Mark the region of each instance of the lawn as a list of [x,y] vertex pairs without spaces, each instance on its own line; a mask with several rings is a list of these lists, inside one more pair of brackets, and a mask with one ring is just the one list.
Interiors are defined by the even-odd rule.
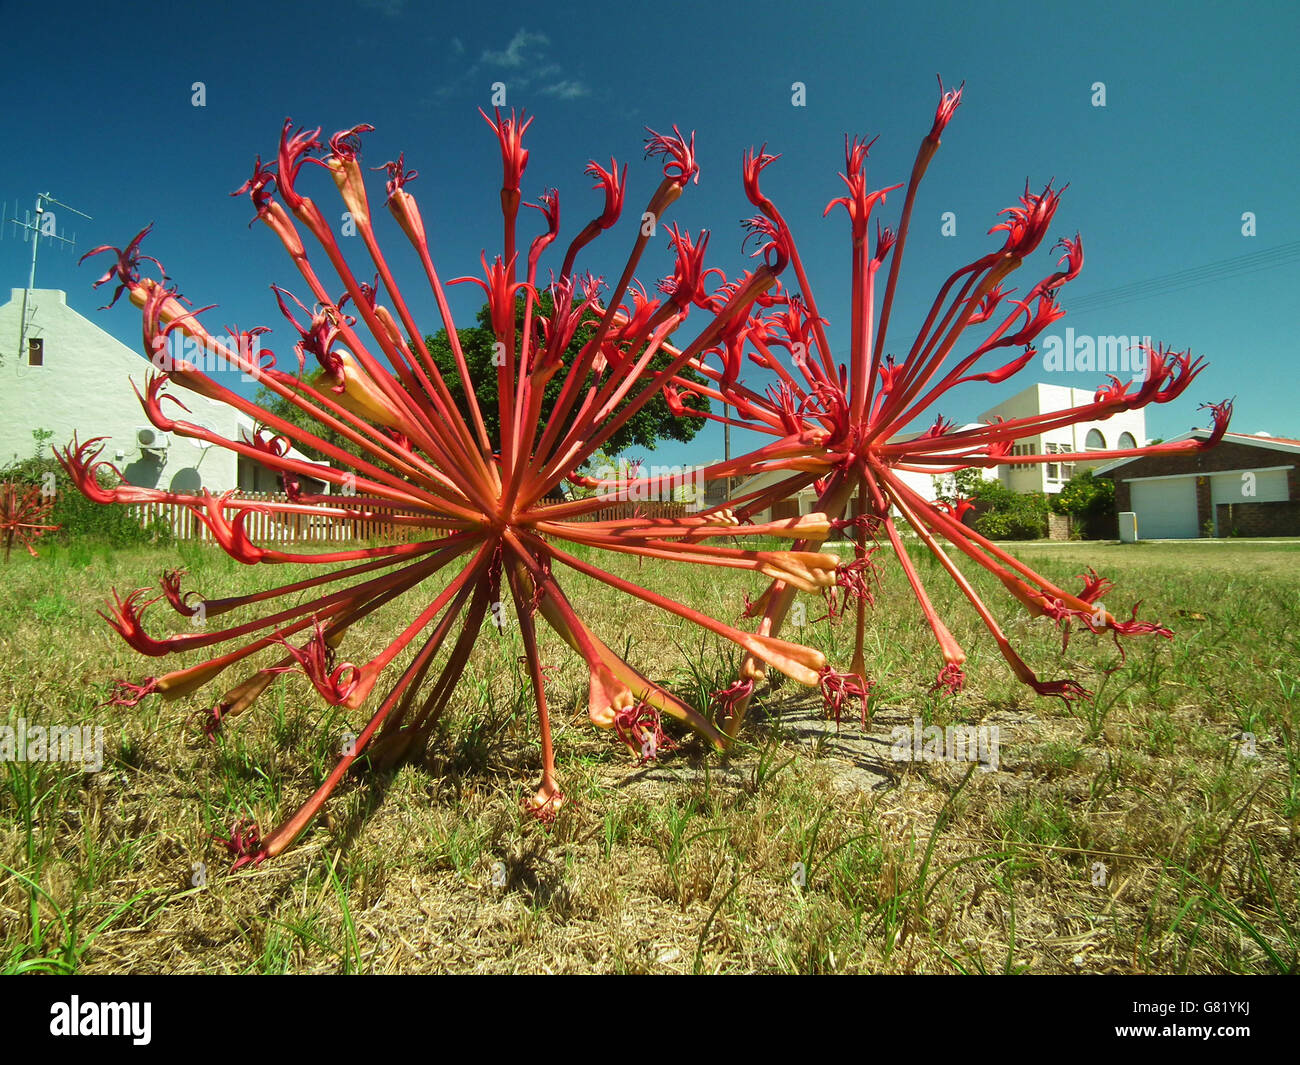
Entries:
[[[544,631],[561,780],[571,801],[549,827],[524,814],[519,801],[535,787],[540,757],[517,624],[484,638],[426,757],[387,774],[350,775],[297,846],[279,858],[234,874],[219,837],[245,816],[270,828],[314,790],[365,716],[326,709],[301,675],[287,675],[211,743],[196,724],[205,699],[147,700],[133,710],[100,707],[116,677],[138,680],[155,664],[136,657],[96,615],[109,591],[155,584],[163,569],[185,566],[190,586],[217,597],[285,580],[200,545],[122,550],[48,544],[37,561],[16,553],[0,574],[0,724],[105,726],[102,770],[49,761],[0,762],[0,959],[6,972],[916,972],[1265,973],[1297,970],[1300,932],[1296,851],[1300,808],[1300,544],[1025,544],[1015,552],[1047,576],[1066,583],[1090,565],[1118,584],[1105,603],[1114,614],[1162,620],[1176,636],[1129,639],[1124,661],[1108,637],[1076,632],[1065,649],[1051,625],[1026,618],[983,574],[974,574],[1028,662],[1044,677],[1076,676],[1094,698],[1071,705],[1037,697],[1014,679],[952,583],[922,550],[913,554],[938,608],[969,653],[967,691],[950,698],[930,692],[941,661],[896,562],[885,561],[867,634],[872,720],[823,721],[819,697],[789,681],[762,692],[741,749],[725,760],[688,741],[647,768],[585,718],[586,673],[577,657]],[[570,597],[608,643],[699,708],[731,679],[738,655],[668,616],[576,580]],[[953,761],[894,761],[890,731],[920,724],[997,726],[997,771]],[[646,559],[642,582],[729,621],[758,583]],[[360,660],[415,613],[399,599],[349,635],[348,657]],[[852,648],[851,625],[820,622],[796,632],[845,668]],[[184,624],[161,604],[148,615],[156,631]],[[636,577],[637,562],[618,559],[612,569]]]

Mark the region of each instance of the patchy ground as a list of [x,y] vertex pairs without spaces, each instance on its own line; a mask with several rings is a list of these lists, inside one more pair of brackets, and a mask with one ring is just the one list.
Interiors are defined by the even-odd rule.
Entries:
[[[218,836],[243,816],[274,825],[323,779],[352,720],[323,710],[301,678],[287,678],[211,745],[191,724],[203,701],[146,702],[133,712],[98,708],[114,676],[136,676],[142,667],[93,614],[111,586],[139,587],[180,562],[209,595],[248,589],[264,576],[199,547],[123,553],[53,550],[9,565],[0,617],[0,684],[10,723],[104,724],[106,765],[98,774],[50,761],[0,764],[0,950],[7,971],[276,972],[536,971],[1269,972],[1297,969],[1300,675],[1300,545],[1239,542],[1162,545],[1018,544],[1018,555],[1061,582],[1091,565],[1118,582],[1107,606],[1169,623],[1176,639],[1132,639],[1123,663],[1108,640],[1074,636],[1064,653],[1054,630],[1016,617],[996,590],[981,582],[1028,660],[1045,676],[1074,675],[1095,693],[1086,704],[1039,699],[1015,682],[942,571],[916,556],[936,605],[970,653],[968,691],[950,699],[930,692],[939,659],[896,565],[886,564],[868,635],[868,667],[876,683],[867,730],[847,710],[838,728],[821,717],[820,700],[789,682],[765,693],[738,752],[725,761],[689,741],[647,768],[584,719],[584,671],[553,638],[543,646],[556,671],[557,748],[569,803],[550,827],[520,811],[538,768],[537,734],[517,662],[517,633],[484,642],[426,759],[384,776],[349,778],[299,845],[278,859],[232,875]],[[698,706],[729,681],[735,655],[668,618],[575,582],[574,601],[610,643]],[[910,729],[919,726],[998,727],[998,769],[984,773],[974,762],[895,761],[892,729]],[[647,563],[640,575],[718,617],[735,618],[743,584]],[[798,634],[845,665],[853,634],[823,623]],[[356,635],[375,644],[409,617],[394,607]]]

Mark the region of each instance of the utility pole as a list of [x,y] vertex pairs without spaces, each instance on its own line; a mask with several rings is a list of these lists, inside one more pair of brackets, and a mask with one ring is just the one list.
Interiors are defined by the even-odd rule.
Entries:
[[11,216],[8,221],[24,231],[23,240],[31,239],[32,247],[28,283],[23,296],[18,344],[18,358],[21,363],[27,338],[28,318],[28,304],[31,293],[35,288],[35,279],[40,237],[47,237],[69,247],[75,247],[75,233],[71,240],[56,232],[56,213],[49,209],[49,205],[55,205],[88,220],[93,220],[90,216],[56,199],[49,193],[37,194],[35,208],[36,212],[34,220],[30,218],[21,221]]
[[[724,461],[729,463],[731,459],[731,427],[728,421],[724,421]],[[726,479],[726,496],[729,501],[732,494],[732,486],[730,474]],[[723,409],[723,414],[725,420],[728,416],[728,407],[724,402]]]

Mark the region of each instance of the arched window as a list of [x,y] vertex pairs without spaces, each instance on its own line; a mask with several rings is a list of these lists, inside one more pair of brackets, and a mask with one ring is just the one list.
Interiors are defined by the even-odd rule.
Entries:
[[1095,428],[1088,431],[1085,447],[1087,451],[1091,451],[1106,450],[1106,445],[1105,440],[1101,432]]
[[1137,447],[1135,439],[1131,433],[1125,432],[1119,437],[1118,447],[1121,449],[1131,449]]

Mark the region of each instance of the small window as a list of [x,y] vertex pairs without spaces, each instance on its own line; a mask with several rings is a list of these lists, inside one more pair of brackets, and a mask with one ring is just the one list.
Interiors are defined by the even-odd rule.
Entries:
[[43,366],[43,338],[29,338],[28,345],[29,365],[34,366]]
[[1136,441],[1132,434],[1126,432],[1120,435],[1118,445],[1120,449],[1131,449],[1136,448]]
[[[1049,483],[1059,483],[1062,479],[1062,464],[1054,462],[1046,463],[1046,478]],[[1045,441],[1043,454],[1054,455],[1066,450],[1060,444]]]
[[1095,428],[1088,431],[1085,444],[1086,450],[1093,451],[1106,450],[1106,445],[1105,440],[1101,432]]

